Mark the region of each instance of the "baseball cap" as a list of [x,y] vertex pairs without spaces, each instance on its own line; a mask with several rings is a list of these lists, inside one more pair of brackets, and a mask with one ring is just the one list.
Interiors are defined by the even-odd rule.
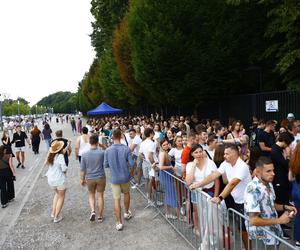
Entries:
[[293,113],[288,113],[287,118],[288,119],[295,119],[295,117]]

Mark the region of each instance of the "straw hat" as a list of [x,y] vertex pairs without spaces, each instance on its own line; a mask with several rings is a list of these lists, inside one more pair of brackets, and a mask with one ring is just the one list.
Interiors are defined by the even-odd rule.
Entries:
[[49,150],[50,153],[56,153],[60,151],[63,147],[64,146],[64,142],[62,141],[56,141],[58,140],[54,141],[51,145],[50,149]]

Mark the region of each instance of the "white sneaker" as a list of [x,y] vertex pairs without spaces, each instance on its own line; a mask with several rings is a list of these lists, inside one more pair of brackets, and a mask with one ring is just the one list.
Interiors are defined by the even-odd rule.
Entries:
[[138,187],[137,184],[135,184],[131,186],[131,189],[136,189]]
[[183,217],[185,214],[185,209],[186,208],[182,207],[180,209],[180,213]]
[[159,201],[156,202],[157,206],[163,206],[163,202]]
[[63,217],[59,216],[61,217],[54,218],[53,222],[56,223],[60,223],[58,222],[62,221]]
[[92,211],[89,219],[91,221],[95,221],[96,215],[95,211]]
[[128,213],[124,213],[124,219],[128,220],[132,218],[132,214],[130,210],[128,210]]
[[123,229],[123,225],[121,223],[117,223],[116,225],[116,229],[117,231],[121,231]]

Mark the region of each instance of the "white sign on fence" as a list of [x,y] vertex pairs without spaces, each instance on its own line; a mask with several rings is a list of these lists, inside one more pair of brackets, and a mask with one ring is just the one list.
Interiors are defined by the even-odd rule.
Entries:
[[278,112],[278,100],[267,100],[265,106],[266,104],[266,112]]

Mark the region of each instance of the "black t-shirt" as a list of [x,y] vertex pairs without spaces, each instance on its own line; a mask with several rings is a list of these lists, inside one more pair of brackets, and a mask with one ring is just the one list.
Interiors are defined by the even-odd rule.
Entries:
[[19,135],[16,131],[13,135],[12,145],[14,143],[15,143],[15,147],[24,147],[25,145],[25,139],[27,139],[27,136],[25,132],[21,131]]
[[[271,159],[273,163],[274,167],[274,171],[275,175],[274,177],[273,184],[275,186],[279,185],[286,188],[289,188],[290,187],[290,183],[288,179],[289,165],[289,160],[285,159],[283,155],[283,149],[276,144],[275,143],[272,147],[271,155]],[[288,189],[287,190],[287,196],[288,194]]]
[[[258,141],[260,142],[264,142],[265,146],[271,148],[275,144],[276,140],[275,136],[273,131],[272,131],[269,133],[266,132],[266,131],[262,131],[264,132],[258,133]],[[261,156],[265,156],[268,157],[270,156],[270,152],[265,151],[261,151]]]
[[[63,141],[64,143],[63,149],[64,149],[66,148],[68,144],[68,140],[64,138],[57,138],[53,140],[52,140],[51,144],[55,141]],[[68,166],[69,161],[68,156],[68,152],[65,152],[64,157],[66,165]]]
[[181,130],[177,127],[172,127],[171,130],[172,133],[174,134],[175,133],[176,134]]

